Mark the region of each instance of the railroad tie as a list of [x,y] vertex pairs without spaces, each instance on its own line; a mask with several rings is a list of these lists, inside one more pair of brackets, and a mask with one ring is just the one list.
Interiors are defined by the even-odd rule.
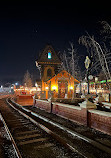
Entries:
[[27,127],[16,126],[16,127],[11,128],[11,131],[14,132],[14,131],[22,128],[22,129]]
[[54,146],[54,144],[50,143],[45,143],[45,144],[33,147],[37,149],[42,149]]
[[[13,123],[14,128],[15,127],[23,125],[19,122],[15,122],[17,123]],[[10,124],[10,123],[9,122],[9,124]],[[11,123],[11,125],[12,125],[12,124]]]
[[35,130],[29,131],[30,130],[26,131],[15,133],[18,135],[27,134],[31,133],[35,133],[39,131]]
[[13,124],[12,130],[13,128],[16,129],[17,128],[18,129],[22,127],[22,124],[20,123],[16,123],[18,124]]
[[39,138],[37,139],[29,140],[17,143],[20,145],[24,145],[33,143],[46,141],[49,139],[47,138]]
[[19,120],[12,119],[14,120],[7,120],[12,123],[16,123],[18,121],[22,123],[22,122],[26,122],[22,119],[17,119]]
[[27,125],[32,123],[29,122],[22,122],[21,121],[22,125]]
[[8,119],[9,122],[15,123],[17,121],[14,119],[10,119],[12,120]]
[[21,140],[25,139],[32,138],[39,136],[42,136],[39,134],[30,134],[32,135],[27,135],[23,136],[15,137],[17,140]]
[[18,129],[22,127],[23,128],[22,126],[24,125],[24,126],[29,124],[31,123],[26,122],[28,123],[23,123],[19,122],[21,123],[16,123],[12,124],[15,126],[11,128],[14,129],[12,128],[16,129],[17,128]]

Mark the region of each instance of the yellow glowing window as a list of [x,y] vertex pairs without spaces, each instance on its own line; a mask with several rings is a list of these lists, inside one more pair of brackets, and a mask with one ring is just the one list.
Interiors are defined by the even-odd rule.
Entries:
[[51,59],[51,52],[48,52],[48,59]]

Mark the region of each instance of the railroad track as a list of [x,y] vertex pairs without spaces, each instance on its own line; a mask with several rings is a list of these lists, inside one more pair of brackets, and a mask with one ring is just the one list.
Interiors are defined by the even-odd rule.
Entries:
[[25,113],[19,109],[7,100],[8,106],[6,103],[4,99],[3,98],[0,102],[1,119],[13,145],[15,153],[16,153],[16,157],[23,158],[48,158],[56,158],[54,157],[67,158],[76,157],[80,158],[87,157],[81,153],[78,152],[74,147],[69,144],[59,136],[43,125],[44,124],[39,123],[28,115],[27,116],[27,112]]
[[[64,127],[57,123],[45,117],[41,116],[35,112],[31,112],[33,111],[27,109],[16,103],[10,100],[7,100],[7,102],[14,110],[15,108],[13,116],[17,110],[21,115],[17,116],[21,121],[19,122],[23,122],[28,128],[32,126],[32,121],[36,126],[37,129],[37,125],[38,126],[46,131],[42,138],[46,135],[46,138],[48,138],[49,142],[44,144],[44,141],[42,142],[41,146],[43,150],[41,151],[44,153],[50,149],[50,152],[53,147],[56,148],[57,148],[55,154],[51,153],[52,154],[47,156],[50,157],[56,157],[58,156],[62,158],[63,157],[93,157],[100,158],[98,157],[110,158],[111,156],[111,150],[107,146],[100,143],[96,142],[73,131],[68,129],[69,128]],[[23,128],[23,132],[26,131],[26,136],[21,134],[19,131],[19,124],[17,125],[16,130],[12,128],[12,132],[14,136],[14,138],[18,145],[20,152],[24,155],[22,150],[27,151],[26,146],[31,146],[27,144],[24,144],[27,139],[31,140],[32,138],[32,144],[35,143],[33,144],[38,147],[35,148],[37,149],[36,152],[39,150],[40,153],[40,148],[37,142],[33,142],[34,138],[33,137],[36,133],[27,134],[27,128],[26,130],[24,126]],[[56,147],[57,142],[59,142],[59,149],[61,149],[62,151],[62,155],[57,149],[58,149],[58,146]],[[24,122],[23,116],[21,116],[24,115],[26,119],[27,117],[29,122]],[[18,135],[15,134],[14,135],[14,131],[18,131]],[[48,134],[46,133],[50,133],[51,136],[49,140],[48,135]],[[28,129],[29,133],[31,132],[32,129]],[[52,138],[53,136],[53,141],[56,143],[52,143]],[[65,149],[63,150],[63,146],[65,146]],[[23,144],[18,143],[20,142],[23,142]],[[41,157],[44,157],[42,154],[41,153]],[[48,147],[46,144],[49,144]],[[60,144],[62,144],[62,148],[61,146]],[[28,136],[29,134],[29,137],[26,137]],[[11,119],[14,120],[16,119]],[[38,139],[40,138],[35,138]],[[47,157],[46,155],[44,156]],[[31,120],[31,124],[30,122]],[[31,138],[30,136],[31,134]],[[18,140],[17,138],[18,136]]]
[[65,139],[66,142],[73,147],[73,149],[85,157],[101,157],[107,158],[111,157],[111,154],[110,143],[108,147],[107,145],[100,142],[96,141],[92,139],[82,135],[56,122],[46,117],[40,115],[35,112],[37,110],[34,110],[34,112],[21,106],[22,105],[17,104],[12,100],[11,102],[19,108],[26,112],[29,115],[35,119],[40,122],[53,131],[57,134],[64,139]]

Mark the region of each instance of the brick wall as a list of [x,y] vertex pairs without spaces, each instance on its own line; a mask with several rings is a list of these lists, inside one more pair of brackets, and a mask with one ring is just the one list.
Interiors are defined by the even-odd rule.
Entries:
[[[111,135],[111,113],[107,112],[105,112],[97,110],[88,110],[85,108],[83,108],[72,105],[65,104],[61,103],[54,102],[52,103],[53,107],[53,110],[52,110],[53,113],[61,116],[71,120],[75,122],[80,124],[89,126],[90,127],[98,130],[107,134]],[[50,112],[51,110],[51,106],[49,102],[48,101],[40,100],[36,99],[36,103],[35,106],[36,106],[47,111],[48,112]]]
[[[67,118],[81,124],[86,125],[87,125],[87,111],[85,108],[81,108],[73,105],[64,104],[55,102],[57,103],[54,103],[54,102],[52,103],[53,107],[53,111],[51,111],[55,114],[60,115],[63,117]],[[50,112],[51,110],[51,106],[49,102],[48,101],[38,100],[37,98],[35,105],[36,106],[42,109],[44,109],[48,112]]]
[[88,110],[88,118],[89,122],[88,120],[88,126],[92,128],[94,128],[107,134],[111,135],[111,113],[110,112],[106,112],[97,110]]
[[48,112],[50,112],[51,107],[49,102],[48,101],[36,99],[35,102],[35,106],[45,110]]
[[87,125],[87,118],[86,120],[87,113],[86,109],[83,109],[79,107],[72,105],[65,104],[59,103],[53,103],[53,113],[58,114],[56,115],[60,115],[76,122],[84,125]]

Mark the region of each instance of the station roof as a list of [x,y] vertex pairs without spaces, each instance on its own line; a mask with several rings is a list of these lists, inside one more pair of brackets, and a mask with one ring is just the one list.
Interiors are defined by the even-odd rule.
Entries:
[[[39,59],[38,58],[37,63],[41,65],[42,64],[61,64],[61,61],[58,56],[56,51],[55,51],[51,45],[46,45],[46,46],[42,51],[40,54]],[[48,57],[48,53],[51,53],[51,57],[49,59]]]

